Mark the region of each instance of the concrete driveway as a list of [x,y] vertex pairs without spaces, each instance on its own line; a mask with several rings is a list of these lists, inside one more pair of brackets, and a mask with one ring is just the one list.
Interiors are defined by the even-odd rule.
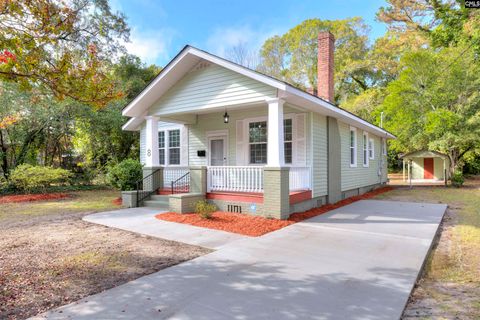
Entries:
[[401,315],[446,209],[446,205],[377,201],[360,201],[258,238],[247,238],[232,242],[212,253],[139,279],[52,311],[39,318],[58,319],[282,319],[398,319]]

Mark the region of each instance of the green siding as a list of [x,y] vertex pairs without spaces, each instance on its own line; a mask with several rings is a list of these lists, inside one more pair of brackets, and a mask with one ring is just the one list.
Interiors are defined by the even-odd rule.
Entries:
[[158,115],[173,113],[192,112],[209,108],[218,108],[233,105],[259,102],[263,102],[267,99],[276,97],[276,90],[272,87],[266,85],[232,71],[216,65],[211,65],[203,69],[191,71],[182,79],[178,82],[159,99],[150,109],[149,114]]
[[310,113],[312,128],[311,132],[312,144],[311,142],[312,150],[313,176],[313,197],[327,195],[327,122],[327,118],[324,116],[317,113]]
[[[382,173],[386,173],[386,159],[381,153],[381,138],[370,133],[367,136],[374,139],[374,159],[370,159],[368,168],[363,166],[363,131],[357,128],[357,167],[350,167],[350,125],[340,122],[339,123],[341,142],[341,168],[342,172],[341,185],[342,191],[345,191],[375,184],[386,181],[386,175],[379,176],[378,173],[381,165],[383,165]],[[383,156],[384,161],[380,161]]]
[[[424,158],[422,157],[415,157],[410,159],[412,159],[412,179],[424,179]],[[444,178],[444,164],[443,159],[436,157],[434,159],[434,179],[441,180],[445,179]],[[448,162],[446,165],[448,169]]]
[[[223,130],[228,129],[228,165],[236,165],[236,121],[248,118],[267,116],[268,113],[267,106],[264,107],[258,107],[253,109],[237,110],[228,111],[230,116],[230,120],[228,124],[223,123],[223,112],[212,113],[198,116],[197,124],[193,125],[189,125],[189,164],[193,166],[202,166],[208,164],[208,157],[197,157],[197,150],[207,150],[207,131]],[[286,105],[283,110],[285,114],[299,112],[294,109]],[[307,158],[308,156],[308,140],[307,142]]]

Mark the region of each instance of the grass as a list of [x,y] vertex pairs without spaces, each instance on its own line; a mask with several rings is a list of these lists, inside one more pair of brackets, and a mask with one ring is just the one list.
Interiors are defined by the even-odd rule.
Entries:
[[476,319],[480,318],[480,301],[478,297],[480,290],[480,178],[466,180],[466,186],[462,188],[426,187],[400,188],[385,194],[379,195],[376,199],[438,203],[446,203],[449,207],[443,223],[441,236],[438,244],[428,258],[425,273],[417,291],[422,291],[422,295],[437,302],[436,306],[441,310],[446,318],[455,317],[462,315],[468,318]]
[[72,198],[56,200],[32,202],[14,203],[2,204],[0,211],[0,221],[14,219],[16,220],[26,216],[30,217],[35,216],[51,215],[75,213],[86,212],[95,212],[120,208],[111,202],[121,194],[117,191],[109,190],[105,190],[85,191],[79,191],[69,192]]

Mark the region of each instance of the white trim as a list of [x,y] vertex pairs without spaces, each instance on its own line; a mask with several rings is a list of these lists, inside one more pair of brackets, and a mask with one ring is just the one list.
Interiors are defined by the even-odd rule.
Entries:
[[[374,138],[369,138],[368,142],[369,142],[368,148],[369,158],[370,160],[374,160],[375,158],[375,142]],[[371,150],[371,155],[370,153]]]
[[[183,167],[186,165],[182,161],[182,157],[187,156],[188,158],[188,151],[186,156],[182,150],[183,149],[182,142],[182,134],[188,134],[186,127],[179,125],[169,125],[167,126],[162,126],[158,128],[158,132],[164,131],[164,137],[165,141],[164,148],[164,163],[160,166],[167,167]],[[171,148],[178,148],[180,151],[180,160],[179,164],[169,164],[169,149],[171,149],[169,146],[169,138],[170,134],[169,132],[175,130],[180,130],[180,142],[179,140],[180,146]],[[161,150],[158,147],[158,139],[157,142],[157,150]]]
[[[357,130],[355,127],[351,126],[350,127],[348,139],[349,155],[349,164],[351,168],[357,167],[357,160],[358,156],[357,154],[358,150],[357,139]],[[352,164],[351,153],[352,146],[351,139],[351,132],[354,132],[354,141],[353,146],[354,151],[353,153],[354,157],[354,161]]]
[[364,131],[363,130],[362,137],[362,161],[363,167],[369,167],[369,160],[368,147],[369,139],[368,132]]
[[387,146],[386,139],[384,138],[382,138],[382,147],[383,151],[382,149],[383,156],[387,156]]
[[229,138],[228,131],[226,128],[225,130],[221,130],[209,131],[206,132],[207,142],[207,160],[208,166],[211,166],[211,141],[214,140],[218,140],[222,139],[224,142],[223,146],[224,150],[224,165],[222,166],[228,166],[229,164],[229,153],[228,155],[229,149]]
[[[244,135],[243,139],[244,143],[243,151],[247,156],[246,160],[245,162],[247,166],[265,165],[267,164],[258,164],[250,163],[250,152],[249,145],[250,147],[249,134],[249,123],[253,122],[257,122],[266,121],[268,126],[268,116],[259,116],[257,117],[247,118],[236,120],[239,121],[243,121],[243,131]],[[296,166],[294,159],[295,153],[297,149],[296,143],[296,139],[292,139],[292,163],[284,163],[283,166],[288,166],[292,167]],[[295,135],[296,133],[296,123],[293,118],[298,114],[296,113],[287,113],[289,114],[284,114],[283,119],[292,119],[292,134]],[[267,148],[268,146],[268,138],[267,139]],[[237,153],[242,151],[236,150]],[[268,130],[266,135],[268,136]],[[268,156],[267,159],[268,162]]]

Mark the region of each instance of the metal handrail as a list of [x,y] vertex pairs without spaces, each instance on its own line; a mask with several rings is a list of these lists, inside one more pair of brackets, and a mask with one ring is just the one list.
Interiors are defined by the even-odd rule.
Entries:
[[[180,191],[186,192],[185,191],[189,192],[190,172],[187,172],[187,173],[183,175],[174,181],[171,182],[171,194],[175,194],[176,192],[175,187],[177,184],[184,188]],[[183,182],[183,184],[181,186],[179,182]],[[178,186],[177,186],[177,190],[178,190]]]
[[[143,182],[148,178],[149,178],[158,172],[158,171],[163,170],[163,168],[161,169],[157,169],[148,175],[144,177],[136,182],[136,189],[137,197],[136,195],[137,202],[136,200],[137,207],[139,207],[141,202],[153,194],[159,189],[157,188],[151,188],[155,190],[153,190],[146,192],[143,189]],[[142,196],[140,199],[140,186],[141,184],[142,192]]]

